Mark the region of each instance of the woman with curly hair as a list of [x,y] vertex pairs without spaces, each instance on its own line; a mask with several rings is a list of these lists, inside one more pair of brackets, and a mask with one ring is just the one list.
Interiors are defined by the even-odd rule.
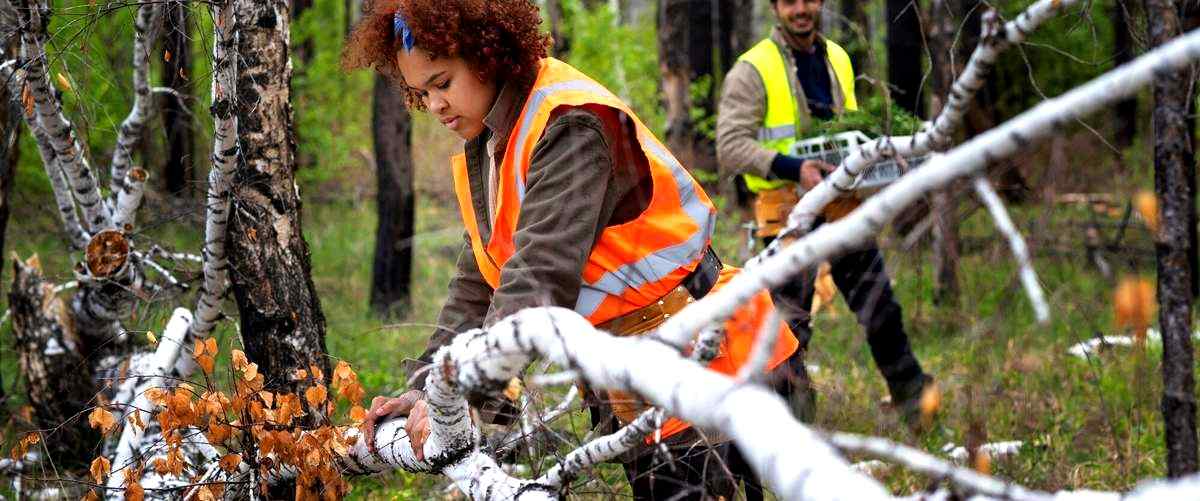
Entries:
[[[467,143],[451,162],[455,190],[466,233],[448,295],[424,354],[405,363],[415,388],[395,399],[376,397],[367,419],[366,438],[373,448],[374,423],[395,416],[408,416],[406,427],[419,459],[429,432],[422,367],[458,333],[484,326],[526,307],[552,305],[574,309],[599,328],[623,336],[650,331],[677,310],[726,282],[736,269],[723,267],[709,246],[716,211],[699,185],[621,99],[573,67],[547,56],[548,37],[539,30],[539,10],[527,0],[377,0],[369,3],[350,37],[343,59],[345,68],[372,68],[390,78],[405,95],[411,108],[427,111]],[[647,446],[621,458],[637,499],[700,499],[705,496],[732,496],[739,477],[754,485],[736,449],[729,443],[711,445],[685,423],[672,418],[660,430],[674,463],[669,466]],[[730,318],[719,354],[708,366],[731,375],[745,362],[765,315],[774,307],[764,292]],[[601,391],[589,399],[594,424],[609,429],[636,416],[645,406],[637,397],[615,391]],[[509,422],[516,410],[499,398],[471,401],[486,421]],[[768,367],[774,370],[797,349],[796,338],[783,327]]]

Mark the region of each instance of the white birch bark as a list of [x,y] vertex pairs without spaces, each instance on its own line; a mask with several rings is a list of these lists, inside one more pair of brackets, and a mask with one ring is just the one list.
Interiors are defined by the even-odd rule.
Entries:
[[1049,306],[1046,302],[1044,293],[1032,264],[1026,243],[1009,216],[1002,201],[988,180],[980,175],[973,180],[973,186],[980,200],[989,211],[998,230],[1008,239],[1012,253],[1019,266],[1019,273],[1020,279],[1034,309],[1036,319],[1040,324],[1048,321],[1050,314]]
[[[111,172],[110,185],[115,198],[123,195],[127,188],[126,177],[132,163],[132,150],[136,143],[141,140],[146,123],[154,109],[149,82],[149,52],[155,41],[150,35],[161,30],[150,30],[150,24],[162,7],[162,2],[143,1],[136,14],[134,40],[132,55],[134,103],[129,114],[121,124],[114,149],[110,168]],[[118,229],[122,225],[117,223]]]
[[125,172],[125,178],[120,187],[120,191],[117,195],[116,211],[114,215],[114,225],[118,228],[128,232],[133,229],[137,209],[140,207],[148,174],[142,168],[134,168]]
[[111,227],[111,209],[101,196],[95,172],[90,165],[74,131],[73,125],[62,112],[61,104],[55,95],[49,79],[45,48],[45,20],[42,15],[43,6],[36,0],[24,0],[18,11],[21,21],[22,57],[26,62],[27,88],[33,99],[38,121],[45,131],[58,161],[70,184],[74,200],[78,203],[84,217],[84,228],[92,233]]
[[203,270],[204,280],[195,311],[197,315],[192,327],[192,336],[202,338],[208,336],[221,316],[221,299],[228,285],[225,243],[229,206],[230,180],[238,155],[237,122],[233,104],[236,94],[237,57],[232,2],[226,1],[212,5],[214,25],[212,104],[215,126],[206,208],[205,245],[203,251]]
[[154,387],[172,387],[174,383],[164,378],[175,365],[180,356],[192,318],[191,312],[183,308],[177,308],[173,313],[161,337],[151,360],[144,372],[136,372],[132,365],[126,379],[122,380],[114,404],[123,407],[119,420],[123,425],[114,456],[110,462],[112,470],[107,482],[110,496],[123,493],[120,489],[125,483],[125,475],[134,464],[134,460],[145,433],[145,429],[130,425],[124,418],[133,412],[139,412],[143,414],[142,422],[150,423],[154,406],[147,397],[146,391]]

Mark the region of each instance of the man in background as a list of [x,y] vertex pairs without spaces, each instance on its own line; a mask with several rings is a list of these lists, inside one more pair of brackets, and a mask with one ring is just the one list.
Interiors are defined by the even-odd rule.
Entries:
[[[791,155],[793,145],[804,137],[816,121],[833,119],[844,111],[857,109],[852,65],[844,49],[819,34],[823,0],[769,0],[777,22],[770,35],[741,56],[724,80],[717,121],[717,154],[722,170],[729,175],[740,175],[754,197],[757,236],[767,245],[777,236],[802,193],[816,186],[835,167],[819,160],[803,160]],[[927,389],[934,390],[933,379],[923,372],[912,351],[904,329],[900,305],[896,302],[879,248],[874,243],[831,261],[831,276],[866,332],[872,355],[885,379],[894,404],[905,420],[915,427],[921,396]],[[809,311],[814,293],[815,267],[772,293],[778,306],[787,316],[802,345],[790,361],[790,379],[779,387],[801,419],[811,420],[816,407],[802,357],[812,336]],[[840,217],[857,205],[857,198],[842,198],[831,204],[817,224]]]

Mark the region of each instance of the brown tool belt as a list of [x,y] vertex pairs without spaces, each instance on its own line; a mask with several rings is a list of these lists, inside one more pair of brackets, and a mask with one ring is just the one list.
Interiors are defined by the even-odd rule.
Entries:
[[[597,328],[621,337],[641,335],[659,326],[671,316],[709,292],[718,279],[722,265],[715,253],[709,247],[696,269],[681,284],[658,300],[639,309],[600,324]],[[595,393],[601,403],[609,406],[614,414],[622,423],[627,424],[648,408],[648,404],[631,393],[617,390],[600,390]]]
[[[789,214],[793,208],[799,201],[799,197],[796,193],[794,184],[777,189],[760,191],[756,195],[754,208],[757,230],[755,236],[759,238],[776,237],[786,225]],[[839,219],[858,207],[861,203],[861,199],[853,195],[845,195],[835,199],[822,210],[822,216],[825,222],[830,222]]]

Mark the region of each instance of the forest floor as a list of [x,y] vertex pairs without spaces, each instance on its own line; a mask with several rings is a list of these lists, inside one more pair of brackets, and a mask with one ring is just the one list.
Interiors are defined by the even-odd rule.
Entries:
[[[1108,239],[1115,235],[1127,200],[1137,186],[1151,187],[1146,173],[1122,183],[1113,205],[1098,211],[1083,205],[1047,204],[1040,192],[1025,204],[1013,208],[1014,218],[1027,238],[1053,313],[1048,324],[1038,325],[1020,285],[1007,243],[993,228],[986,211],[975,211],[962,222],[961,295],[956,305],[933,305],[933,258],[927,241],[910,248],[890,232],[880,240],[912,345],[925,369],[936,377],[942,391],[941,410],[929,431],[915,436],[881,402],[887,390],[872,361],[863,334],[840,297],[816,317],[810,362],[819,394],[817,427],[884,436],[942,455],[946,444],[966,444],[969,432],[991,441],[1019,440],[1025,443],[1015,455],[994,460],[992,470],[997,475],[1037,489],[1129,489],[1140,479],[1165,475],[1163,429],[1159,413],[1160,351],[1154,342],[1141,349],[1115,348],[1085,359],[1068,354],[1070,346],[1102,334],[1121,334],[1113,328],[1112,293],[1119,276],[1134,274],[1154,279],[1153,245],[1144,227],[1137,219],[1129,223],[1119,253],[1106,255],[1117,276],[1105,279],[1088,258],[1083,246],[1088,221],[1096,222]],[[370,396],[397,393],[407,386],[399,362],[421,353],[443,300],[461,243],[461,225],[449,194],[448,177],[429,166],[420,171],[411,312],[400,320],[383,322],[371,315],[368,305],[375,222],[370,171],[362,167],[334,177],[333,185],[307,188],[303,226],[312,257],[312,274],[327,323],[327,346],[332,357],[351,362]],[[42,188],[19,185],[5,251],[25,258],[37,252],[51,281],[69,281],[72,257],[65,254],[50,200]],[[199,250],[201,224],[187,214],[198,206],[157,200],[139,217],[148,223],[138,238],[180,250]],[[440,478],[394,473],[380,478],[354,480],[353,499],[425,499],[440,496],[446,483]],[[10,400],[0,418],[16,414],[22,391],[11,346],[11,324],[0,325],[0,375]],[[142,305],[126,327],[134,331],[159,330],[174,306],[194,307],[194,296]],[[586,498],[601,498],[628,492],[617,467],[604,467],[599,480],[583,479],[576,491]],[[734,262],[744,238],[735,217],[723,217],[714,243],[727,262]],[[896,468],[878,474],[896,494],[924,489],[931,480]],[[418,165],[442,165],[433,160],[455,146],[436,142],[437,148],[418,148]],[[222,347],[238,345],[234,322],[224,322],[217,335]],[[429,125],[419,121],[415,144],[426,144]],[[2,288],[7,291],[12,269],[6,262]],[[580,412],[566,427],[577,428],[587,417]],[[13,437],[18,428],[9,423],[4,436]],[[7,296],[0,298],[0,309],[7,309]],[[237,311],[230,300],[225,311]]]

